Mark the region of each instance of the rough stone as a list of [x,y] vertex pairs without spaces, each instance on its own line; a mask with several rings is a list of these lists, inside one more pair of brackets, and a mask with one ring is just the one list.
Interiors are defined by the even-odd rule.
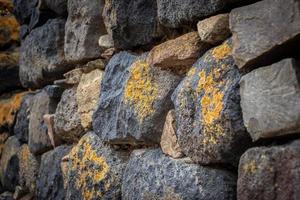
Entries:
[[[64,189],[62,172],[60,166],[63,157],[67,154],[68,154],[71,149],[71,147],[65,146],[60,146],[42,155],[40,168],[37,181],[37,199],[50,200],[65,200],[66,198],[66,190]],[[74,198],[77,199],[79,198]]]
[[100,36],[106,34],[104,23],[101,15],[104,4],[102,0],[97,1],[85,0],[68,0],[68,17],[66,25],[65,36],[65,47],[64,49],[67,60],[76,61],[81,61],[99,58],[101,53],[100,48],[97,42]]
[[195,162],[205,164],[214,164],[219,163],[237,165],[240,156],[247,148],[251,142],[250,136],[247,133],[243,123],[240,105],[239,86],[240,74],[231,55],[231,40],[227,40],[221,45],[214,48],[209,51],[195,63],[184,79],[177,88],[172,97],[175,106],[176,116],[178,142],[185,155],[189,157]]
[[29,93],[23,96],[19,110],[16,116],[14,128],[14,135],[18,138],[21,143],[26,143],[28,142],[29,124],[29,119],[30,113],[34,98],[34,94],[33,93]]
[[66,65],[63,49],[64,45],[64,33],[65,19],[51,19],[45,24],[41,27],[34,29],[26,38],[22,43],[21,47],[20,60],[20,71],[19,73],[22,85],[25,87],[39,88],[50,83],[54,80],[62,77],[62,74],[70,69],[70,66]]
[[17,92],[19,93],[14,93],[10,94],[7,96],[3,96],[0,101],[0,132],[4,132],[13,133],[13,127],[17,113],[20,107],[21,103],[23,97],[26,92]]
[[0,9],[4,11],[6,10],[10,12],[12,12],[13,8],[13,4],[11,0],[0,0]]
[[104,35],[100,36],[99,40],[98,41],[99,46],[103,49],[108,49],[114,47],[114,45],[113,40],[109,34]]
[[35,7],[31,15],[30,21],[28,25],[29,31],[30,32],[34,29],[38,27],[43,26],[49,19],[53,19],[57,17],[55,13],[50,10],[40,10],[38,6],[36,7]]
[[232,10],[230,14],[230,28],[233,34],[233,56],[239,68],[246,69],[272,64],[273,63],[280,60],[281,58],[285,58],[287,54],[291,54],[297,52],[297,49],[300,43],[300,8],[298,0],[264,0],[251,5]]
[[15,44],[19,42],[19,25],[14,16],[12,15],[7,15],[5,16],[0,16],[0,48],[2,48],[10,46],[11,44]]
[[38,3],[38,0],[13,0],[14,14],[16,17],[16,18],[21,25],[24,24],[29,24],[31,16],[34,10]]
[[19,184],[24,190],[28,190],[33,193],[35,192],[36,186],[36,181],[38,173],[39,167],[39,163],[37,159],[29,150],[29,148],[27,144],[23,144],[20,148],[17,154],[19,170]]
[[126,160],[128,157],[127,153],[117,152],[104,145],[99,137],[93,133],[87,133],[71,151],[67,157],[68,161],[67,184],[67,193],[66,200],[77,199],[82,199],[86,200],[93,199],[121,199],[121,182],[124,169],[126,165]]
[[14,191],[14,188],[17,186],[19,178],[18,173],[19,169],[17,157],[17,153],[20,147],[20,144],[17,138],[13,136],[11,136],[6,140],[2,154],[0,162],[0,176],[1,182],[3,187],[9,191]]
[[104,73],[100,69],[96,69],[88,73],[84,73],[81,77],[78,87],[77,86],[76,98],[78,106],[78,114],[80,115],[81,123],[82,127],[86,130],[91,129],[92,127],[92,116],[97,106],[101,90],[100,86],[103,74]]
[[180,80],[178,76],[151,66],[145,60],[145,56],[137,57],[125,52],[121,52],[113,57],[108,64],[102,81],[100,97],[98,107],[94,113],[93,118],[93,130],[105,141],[117,144],[130,144],[134,145],[138,143],[155,144],[159,143],[164,123],[165,118],[172,105],[170,95]]
[[191,32],[172,40],[170,40],[159,45],[154,47],[150,52],[147,58],[147,62],[150,64],[163,69],[168,69],[179,74],[183,74],[187,72],[191,67],[193,63],[211,47],[210,45],[201,41],[198,32]]
[[239,168],[237,195],[238,199],[243,200],[257,199],[258,200],[286,200],[284,199],[296,200],[300,198],[300,187],[299,185],[300,179],[299,175],[300,171],[300,141],[296,140],[288,144],[279,146],[267,147],[260,147],[249,149],[241,158]]
[[19,67],[18,63],[19,57],[19,53],[17,52],[1,52],[0,55],[0,94],[7,92],[12,90],[21,88],[21,85],[18,73],[19,71]]
[[208,43],[212,45],[218,45],[227,39],[231,34],[229,27],[229,14],[218,14],[220,15],[213,16],[198,22],[197,24],[197,28],[201,41],[204,42]]
[[5,192],[1,194],[0,195],[0,200],[14,200],[13,195],[11,192],[6,192],[8,191]]
[[23,188],[20,186],[16,186],[15,190],[13,194],[13,199],[19,199],[17,200],[21,199],[25,194],[26,196],[26,192],[28,192]]
[[180,159],[172,159],[166,156],[158,149],[152,150],[138,150],[133,152],[124,173],[122,184],[122,199],[126,200],[133,199],[157,199],[161,200],[166,199],[186,200],[190,199],[209,200],[231,200],[235,199],[236,176],[231,173],[224,170],[209,168],[194,164],[188,164]]
[[54,120],[55,114],[45,114],[43,117],[45,123],[47,127],[48,132],[47,133],[53,147],[59,146],[62,142],[61,140],[55,132],[54,129]]
[[[5,133],[0,133],[0,159],[2,154],[5,144],[6,140],[8,139],[9,135],[8,133],[4,132]],[[0,191],[1,193],[1,188]],[[0,182],[1,183],[1,180]],[[1,187],[1,184],[0,185]]]
[[300,66],[294,59],[285,59],[270,66],[262,67],[251,72],[242,77],[240,84],[241,104],[243,115],[244,123],[253,140],[256,140],[264,138],[270,138],[289,134],[298,133],[300,132],[300,73],[299,74]]
[[43,116],[46,114],[52,114],[54,113],[59,100],[59,98],[55,98],[48,96],[50,95],[46,92],[48,88],[44,88],[44,89],[34,96],[34,101],[31,109],[31,113],[29,119],[29,134],[28,143],[30,151],[36,155],[37,154],[41,154],[45,152],[50,149],[51,149],[51,142],[48,136],[47,131],[47,127],[44,121]]
[[177,28],[190,25],[208,16],[212,15],[225,8],[229,3],[241,1],[242,0],[231,0],[227,1],[221,0],[209,0],[211,1],[201,0],[159,0],[157,1],[158,11],[158,16],[160,23],[167,27]]
[[54,119],[54,126],[55,134],[62,140],[69,143],[77,142],[81,137],[84,133],[84,130],[81,124],[80,116],[78,112],[78,105],[76,99],[76,93],[77,87],[72,87],[74,88],[66,89],[63,93],[61,99],[56,109]]
[[39,0],[39,6],[38,6],[40,10],[50,10],[56,13],[57,15],[62,16],[66,16],[68,15],[67,6],[68,0]]
[[114,42],[114,46],[117,48],[126,49],[132,49],[137,47],[146,46],[151,44],[156,41],[162,37],[162,33],[159,28],[159,24],[157,20],[157,6],[156,1],[148,0],[112,0],[110,1],[105,1],[105,4],[103,12],[103,16],[106,28],[109,34],[112,38]]
[[184,156],[182,151],[177,141],[176,130],[175,114],[175,110],[170,110],[168,113],[166,118],[164,127],[161,138],[160,145],[163,152],[164,153],[174,158],[179,158]]

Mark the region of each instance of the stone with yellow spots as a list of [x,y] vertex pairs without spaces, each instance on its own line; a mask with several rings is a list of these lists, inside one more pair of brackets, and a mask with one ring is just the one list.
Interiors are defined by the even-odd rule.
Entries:
[[61,164],[63,157],[67,155],[70,152],[71,148],[70,146],[60,146],[42,155],[40,168],[36,184],[37,189],[36,190],[37,199],[50,200],[65,200],[66,198],[66,190],[64,189],[63,178],[63,173],[61,169]]
[[231,40],[227,40],[221,45],[214,48],[209,51],[195,63],[185,78],[177,88],[173,95],[173,101],[175,105],[178,142],[186,156],[191,157],[194,162],[205,164],[220,163],[228,163],[236,166],[238,162],[239,157],[250,143],[250,138],[247,133],[243,124],[240,105],[239,86],[240,75],[238,70],[231,55]]
[[237,199],[242,200],[262,199],[265,200],[286,200],[284,199],[297,200],[300,196],[299,186],[300,178],[299,174],[300,172],[300,140],[296,140],[282,145],[266,147],[258,147],[247,150],[242,156],[239,164],[237,188]]
[[164,121],[168,111],[172,108],[172,104],[170,96],[180,80],[178,76],[171,73],[152,66],[145,60],[146,55],[134,56],[125,52],[121,52],[113,57],[108,64],[102,81],[100,97],[98,107],[93,116],[93,128],[97,134],[104,140],[116,144],[158,144],[163,129]]
[[24,189],[26,189],[33,193],[35,192],[36,186],[36,180],[38,175],[39,165],[38,159],[29,151],[29,148],[27,144],[23,144],[17,154],[18,159],[19,173],[19,185]]
[[67,161],[67,165],[65,175],[65,184],[67,192],[66,196],[66,200],[80,199],[85,200],[108,199],[121,199],[121,182],[124,169],[126,165],[126,161],[128,157],[128,153],[124,152],[118,152],[111,149],[107,146],[103,144],[100,138],[92,132],[90,132],[83,136],[77,145],[73,147],[70,153],[65,158]]

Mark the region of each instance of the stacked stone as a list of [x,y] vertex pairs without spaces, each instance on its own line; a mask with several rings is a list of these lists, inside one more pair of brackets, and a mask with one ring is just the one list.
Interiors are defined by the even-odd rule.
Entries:
[[161,200],[176,199],[224,200],[277,199],[299,200],[300,142],[297,138],[300,131],[300,119],[299,58],[296,48],[300,43],[300,2],[296,0],[210,0],[109,0],[103,1],[71,0],[0,0],[0,56],[0,119],[0,199],[90,200],[99,199],[157,199]]

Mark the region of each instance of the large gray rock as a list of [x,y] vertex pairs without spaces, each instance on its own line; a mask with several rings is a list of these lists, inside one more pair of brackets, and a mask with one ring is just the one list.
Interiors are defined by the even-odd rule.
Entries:
[[244,69],[268,65],[285,57],[289,54],[293,54],[297,55],[297,49],[300,43],[300,8],[298,0],[264,0],[251,5],[235,9],[230,14],[230,28],[233,34],[233,56],[239,68]]
[[2,186],[7,190],[11,191],[15,191],[14,190],[18,183],[19,177],[18,171],[19,173],[19,168],[17,156],[17,152],[18,152],[20,148],[20,144],[17,138],[13,136],[11,136],[6,140],[2,154],[0,162],[0,178]]
[[160,200],[169,199],[174,199],[187,200],[191,199],[208,200],[231,200],[235,199],[235,193],[236,179],[235,175],[224,170],[209,168],[194,164],[188,164],[180,159],[172,159],[164,155],[158,148],[154,150],[138,150],[133,152],[123,175],[122,188],[122,199],[126,200],[130,200],[134,199],[139,200],[156,199]]
[[240,200],[250,200],[254,199],[259,200],[298,200],[300,197],[300,184],[299,186],[300,178],[299,174],[300,172],[300,139],[285,145],[270,147],[260,147],[249,149],[241,158],[239,166],[239,170],[237,192],[237,198]]
[[59,100],[59,98],[55,98],[47,93],[50,89],[48,88],[52,86],[48,86],[34,96],[34,101],[32,106],[30,115],[29,120],[29,134],[28,143],[30,151],[35,154],[41,154],[45,152],[51,148],[51,142],[48,135],[47,130],[47,126],[44,121],[43,116],[46,114],[52,114],[54,113]]
[[32,13],[37,5],[38,4],[38,0],[13,0],[14,7],[13,5],[14,10],[14,14],[16,17],[16,18],[21,25],[24,24],[29,24]]
[[99,58],[101,53],[100,48],[98,44],[98,40],[100,36],[106,34],[104,23],[101,15],[104,4],[103,0],[68,0],[68,18],[66,23],[65,38],[65,45],[64,50],[67,60],[72,61],[83,61],[92,59]]
[[77,142],[81,137],[84,133],[84,130],[81,124],[81,121],[80,116],[78,112],[78,106],[76,98],[76,93],[77,87],[72,87],[74,88],[66,89],[63,93],[61,99],[56,109],[54,119],[54,126],[55,134],[61,139],[69,143]]
[[294,59],[286,59],[270,66],[259,68],[249,73],[242,77],[240,84],[241,103],[243,114],[244,123],[253,140],[256,140],[264,138],[270,138],[289,134],[300,133],[300,72],[299,74],[300,66]]
[[159,29],[159,25],[157,19],[157,8],[156,1],[150,0],[112,0],[110,1],[105,1],[105,5],[104,9],[103,14],[104,19],[107,30],[113,39],[115,47],[123,49],[132,49],[137,47],[149,45],[154,42],[158,39],[162,37],[162,33]]
[[14,127],[14,135],[18,138],[21,143],[26,143],[28,142],[29,124],[29,119],[31,108],[33,104],[34,98],[34,94],[30,93],[27,93],[22,99],[21,105],[17,114]]
[[108,64],[102,81],[99,105],[93,116],[93,130],[105,141],[118,144],[127,143],[131,144],[140,143],[146,143],[148,144],[159,143],[161,134],[163,129],[164,121],[168,111],[172,106],[170,96],[180,79],[179,77],[167,71],[163,71],[148,64],[145,60],[145,56],[137,57],[129,54],[125,52],[121,52],[113,57]]
[[240,156],[248,147],[251,140],[244,127],[240,105],[239,86],[240,74],[231,55],[231,40],[227,40],[221,45],[210,50],[194,64],[184,79],[177,88],[172,97],[175,106],[177,129],[176,133],[178,138],[178,142],[185,155],[189,157],[195,162],[204,164],[221,163],[229,163],[236,166]]
[[211,1],[203,0],[157,0],[158,12],[158,16],[160,23],[167,27],[176,28],[183,27],[186,25],[190,25],[206,17],[214,14],[223,9],[227,6],[232,2],[237,2],[242,0],[226,0],[228,1],[220,0],[209,0]]
[[68,161],[66,176],[66,185],[67,191],[66,200],[81,199],[101,199],[114,200],[121,199],[121,185],[124,168],[126,167],[126,161],[128,158],[128,152],[118,152],[113,150],[108,146],[104,145],[99,137],[93,133],[90,132],[83,136],[77,145],[73,147],[70,153],[66,158]]
[[20,58],[20,69],[19,73],[22,85],[26,87],[39,88],[62,76],[64,72],[68,71],[71,67],[67,67],[64,57],[64,51],[63,53],[64,43],[64,35],[65,19],[53,19],[48,21],[46,24],[41,27],[34,29],[26,38],[22,43],[21,47]]
[[61,163],[62,159],[65,155],[69,153],[71,147],[65,146],[59,146],[53,150],[46,153],[42,155],[40,168],[37,181],[37,199],[50,200],[64,200],[65,198],[66,192],[64,188],[64,184],[63,175],[61,168]]

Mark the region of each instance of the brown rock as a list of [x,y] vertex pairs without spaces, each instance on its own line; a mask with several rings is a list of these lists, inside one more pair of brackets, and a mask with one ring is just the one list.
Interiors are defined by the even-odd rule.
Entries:
[[191,32],[172,40],[163,43],[153,48],[150,52],[148,56],[147,61],[150,65],[154,65],[163,69],[169,69],[179,74],[183,74],[187,72],[187,70],[191,68],[192,64],[207,50],[211,47],[207,43],[202,42],[197,32]]
[[167,115],[163,131],[161,138],[161,143],[160,141],[161,148],[163,152],[164,153],[174,158],[180,158],[184,156],[180,147],[178,143],[177,142],[176,130],[175,123],[175,112],[174,110],[170,110]]
[[0,136],[0,159],[3,151],[4,145],[6,141],[9,136],[9,134],[7,133],[1,133]]
[[11,43],[18,42],[19,40],[19,25],[17,21],[13,15],[10,15],[6,16],[0,16],[0,46],[1,48]]
[[229,14],[218,14],[220,15],[213,16],[211,17],[198,22],[197,27],[198,31],[201,41],[206,42],[213,45],[217,45],[221,43],[227,39],[230,35],[229,22]]
[[81,122],[82,127],[85,129],[91,129],[92,125],[92,117],[93,113],[96,108],[100,93],[100,84],[102,80],[103,71],[99,69],[96,69],[92,71],[91,72],[82,74],[77,90],[76,96],[78,105],[78,112],[80,116]]

